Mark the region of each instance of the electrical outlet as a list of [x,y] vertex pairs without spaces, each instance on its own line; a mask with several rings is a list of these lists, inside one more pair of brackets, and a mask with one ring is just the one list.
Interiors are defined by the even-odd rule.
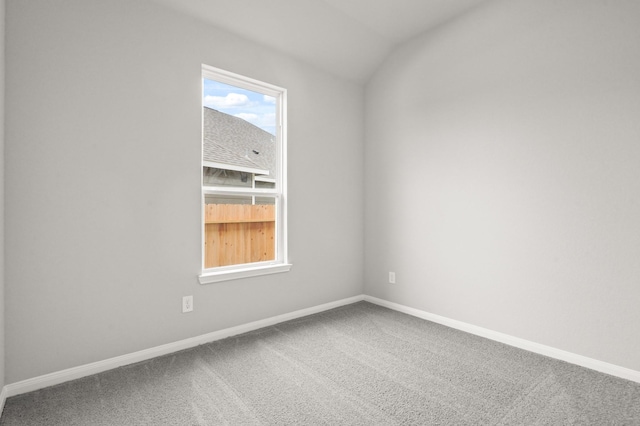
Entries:
[[389,283],[394,284],[396,283],[396,276],[395,272],[389,272]]
[[184,296],[182,299],[182,313],[192,312],[193,310],[193,296],[189,295],[191,296]]

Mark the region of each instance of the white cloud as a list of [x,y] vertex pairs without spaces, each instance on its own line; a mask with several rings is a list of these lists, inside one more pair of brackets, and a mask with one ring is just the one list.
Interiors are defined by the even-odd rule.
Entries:
[[276,114],[274,113],[267,113],[262,115],[261,120],[261,126],[263,127],[267,127],[271,129],[275,129]]
[[234,116],[242,119],[256,126],[261,128],[266,131],[273,134],[275,131],[275,113],[260,114],[246,113],[241,113],[234,114]]
[[234,116],[253,123],[257,122],[258,116],[257,114],[249,113],[237,113],[239,114],[234,114]]
[[267,95],[263,95],[263,100],[265,103],[274,104],[275,104],[275,98]]
[[210,107],[218,109],[224,108],[244,106],[248,105],[250,102],[249,98],[245,94],[230,93],[225,96],[226,97],[206,95],[203,100],[204,105]]

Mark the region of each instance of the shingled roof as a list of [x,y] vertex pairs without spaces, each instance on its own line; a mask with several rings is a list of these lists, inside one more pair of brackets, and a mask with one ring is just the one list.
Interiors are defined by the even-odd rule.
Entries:
[[203,159],[208,162],[229,165],[231,170],[256,169],[267,173],[256,173],[271,178],[275,178],[275,136],[256,126],[240,118],[203,106],[203,129],[204,133],[203,142]]

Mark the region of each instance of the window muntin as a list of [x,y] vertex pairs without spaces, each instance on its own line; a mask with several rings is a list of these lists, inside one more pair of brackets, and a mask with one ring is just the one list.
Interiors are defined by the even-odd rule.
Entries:
[[286,242],[286,90],[278,87],[203,65],[203,152],[202,175],[203,211],[203,271],[199,278],[202,283],[288,270]]

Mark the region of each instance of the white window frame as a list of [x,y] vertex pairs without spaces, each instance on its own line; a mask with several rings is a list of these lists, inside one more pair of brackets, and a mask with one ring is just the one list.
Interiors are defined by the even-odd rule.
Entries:
[[[204,79],[213,80],[270,96],[276,99],[276,171],[275,188],[242,188],[207,186],[203,185],[203,178],[202,174],[203,157],[200,162],[201,177],[200,182],[202,188],[201,205],[201,272],[198,278],[201,285],[224,281],[289,271],[292,266],[288,261],[287,236],[287,168],[286,129],[287,91],[283,88],[220,69],[202,64],[202,80],[204,85]],[[206,194],[217,195],[245,195],[258,196],[262,195],[274,197],[276,206],[276,239],[275,260],[210,268],[205,268],[205,235],[204,212]],[[204,129],[202,129],[202,138],[204,138]]]

